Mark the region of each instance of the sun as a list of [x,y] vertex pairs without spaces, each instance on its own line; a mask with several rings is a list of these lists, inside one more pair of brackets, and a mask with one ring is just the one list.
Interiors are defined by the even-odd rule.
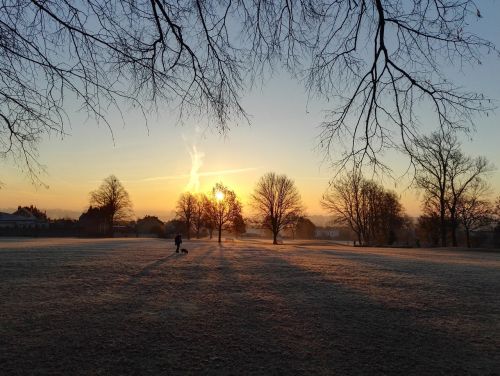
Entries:
[[218,191],[215,193],[215,197],[217,201],[222,201],[224,198],[224,193],[222,191]]

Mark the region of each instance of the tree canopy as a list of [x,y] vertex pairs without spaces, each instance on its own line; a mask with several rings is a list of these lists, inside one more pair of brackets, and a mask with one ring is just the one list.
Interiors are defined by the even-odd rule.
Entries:
[[300,194],[293,180],[284,175],[281,175],[271,172],[262,176],[257,183],[251,196],[252,205],[260,216],[260,222],[263,227],[269,230],[273,233],[273,244],[278,244],[277,239],[280,232],[289,225],[297,221],[300,217],[303,211]]
[[[496,46],[472,32],[470,19],[482,17],[475,1],[435,0],[310,0],[239,0],[174,1],[170,0],[0,0],[0,152],[3,157],[13,156],[36,180],[40,167],[36,145],[41,138],[54,133],[64,135],[69,116],[67,106],[68,98],[74,98],[80,107],[99,120],[106,122],[108,107],[120,107],[123,100],[144,111],[161,103],[172,103],[178,106],[181,117],[191,112],[209,117],[220,131],[225,132],[231,123],[248,117],[241,103],[241,94],[256,79],[272,69],[285,69],[303,82],[310,93],[328,99],[331,104],[320,135],[320,143],[341,167],[351,160],[380,164],[379,151],[393,147],[406,147],[418,134],[418,111],[424,106],[430,107],[436,115],[436,123],[440,128],[469,129],[474,114],[488,109],[488,103],[480,93],[466,91],[445,76],[443,66],[477,64],[485,52],[496,51]],[[345,141],[343,149],[337,144],[339,140]]]
[[449,226],[451,231],[452,245],[457,246],[456,232],[459,224],[459,215],[458,210],[462,198],[466,196],[470,190],[482,182],[486,176],[493,168],[484,157],[472,157],[465,155],[457,138],[451,132],[435,132],[428,136],[424,136],[416,141],[414,156],[416,163],[416,170],[415,183],[416,187],[424,192],[424,210],[428,213],[434,211],[439,215],[440,238],[442,247],[447,245],[447,231]]
[[213,223],[218,231],[218,242],[221,243],[222,231],[225,229],[235,229],[242,221],[242,205],[234,192],[222,183],[219,182],[213,187],[210,198],[210,204],[207,211],[207,214],[213,217],[207,221]]
[[105,213],[109,228],[109,231],[112,231],[112,226],[118,222],[130,219],[132,214],[132,203],[128,193],[120,181],[113,175],[111,175],[105,179],[98,189],[90,193],[90,203],[98,208]]
[[371,180],[365,179],[360,171],[354,171],[338,179],[330,186],[321,203],[324,208],[334,215],[335,223],[347,226],[355,232],[359,244],[364,246],[376,244],[381,245],[393,244],[397,239],[396,233],[403,227],[405,219],[403,208],[397,195]]

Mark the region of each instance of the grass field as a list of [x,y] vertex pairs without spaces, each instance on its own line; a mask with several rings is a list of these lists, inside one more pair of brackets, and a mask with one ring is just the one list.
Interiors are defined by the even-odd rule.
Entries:
[[451,250],[359,248],[323,243],[299,242],[276,246],[261,242],[228,242],[221,245],[206,241],[185,241],[189,255],[174,254],[172,242],[158,239],[13,239],[0,241],[0,371],[1,375],[46,374],[76,375],[245,374],[371,375],[376,374],[412,375],[434,374],[461,375],[500,375],[500,253],[472,252]]

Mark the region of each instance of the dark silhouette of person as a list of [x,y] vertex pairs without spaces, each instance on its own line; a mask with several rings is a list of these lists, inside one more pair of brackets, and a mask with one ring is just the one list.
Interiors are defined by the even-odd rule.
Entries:
[[176,247],[176,253],[179,253],[179,249],[181,244],[182,244],[182,238],[180,234],[177,234],[174,239],[174,240]]

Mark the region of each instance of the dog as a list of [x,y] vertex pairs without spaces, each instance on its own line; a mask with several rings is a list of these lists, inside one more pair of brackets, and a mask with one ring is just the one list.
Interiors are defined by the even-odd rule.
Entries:
[[188,250],[184,248],[182,248],[181,251],[181,253],[186,254],[188,254]]

